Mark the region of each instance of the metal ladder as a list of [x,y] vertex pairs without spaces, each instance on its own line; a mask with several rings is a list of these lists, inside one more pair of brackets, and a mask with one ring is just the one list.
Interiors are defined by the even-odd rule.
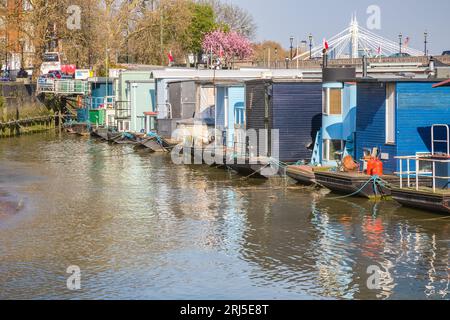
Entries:
[[[450,129],[448,125],[442,124],[436,124],[432,126],[431,132],[432,156],[436,155],[435,154],[435,145],[439,143],[440,144],[444,144],[444,142],[447,146],[447,155],[450,155]],[[446,128],[447,138],[446,140],[435,140],[435,129],[437,128]]]

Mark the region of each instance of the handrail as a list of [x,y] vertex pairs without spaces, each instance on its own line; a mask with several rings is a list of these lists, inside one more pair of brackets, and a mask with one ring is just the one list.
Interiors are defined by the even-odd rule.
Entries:
[[[411,178],[415,178],[415,183],[416,191],[419,191],[420,187],[420,177],[432,178],[432,187],[433,193],[436,193],[437,185],[436,180],[449,180],[450,184],[450,177],[444,176],[440,176],[436,175],[436,163],[446,164],[450,164],[450,159],[445,159],[427,158],[427,156],[422,156],[417,155],[415,156],[398,156],[394,158],[399,160],[399,167],[400,171],[393,173],[399,176],[400,180],[400,189],[404,189],[404,177],[406,174],[407,182],[407,188],[410,188],[411,184]],[[420,163],[432,163],[432,172],[424,171],[420,171]],[[415,162],[415,170],[411,172],[411,161]],[[407,166],[406,172],[403,171],[403,163],[405,159]]]
[[43,80],[38,80],[37,85],[37,92],[42,93],[66,94],[71,95],[69,94],[74,94],[87,95],[89,92],[89,83],[83,80],[63,79],[46,79],[44,83],[40,82]]

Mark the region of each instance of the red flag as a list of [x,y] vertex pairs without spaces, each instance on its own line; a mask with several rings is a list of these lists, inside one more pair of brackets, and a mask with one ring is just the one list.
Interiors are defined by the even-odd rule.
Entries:
[[326,39],[324,39],[323,42],[323,46],[325,50],[328,50],[329,49],[329,45]]
[[406,37],[404,45],[406,46],[404,47],[408,47],[409,46],[410,38],[411,37]]
[[172,51],[169,51],[168,55],[169,63],[170,63],[174,62],[174,58],[172,54]]

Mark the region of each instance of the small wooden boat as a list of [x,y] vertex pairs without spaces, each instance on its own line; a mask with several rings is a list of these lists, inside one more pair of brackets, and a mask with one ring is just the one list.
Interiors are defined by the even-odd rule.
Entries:
[[395,176],[383,176],[379,178],[373,177],[362,173],[354,172],[325,172],[320,171],[314,172],[316,183],[317,183],[335,192],[350,196],[354,196],[363,197],[371,199],[378,199],[391,196],[391,185],[399,185],[399,178]]
[[137,146],[136,144],[136,148],[144,148],[148,149],[152,152],[168,152],[168,149],[165,148],[163,141],[155,137],[148,137],[140,140],[139,140]]
[[69,127],[65,129],[67,133],[72,134],[77,134],[77,132],[72,128]]
[[271,163],[268,158],[246,158],[239,158],[235,159],[235,162],[231,164],[227,164],[227,168],[228,167],[235,171],[240,175],[247,177],[252,177],[256,178],[269,179],[273,177],[281,175],[281,168],[274,163]]
[[94,138],[96,138],[107,141],[109,140],[108,134],[109,130],[106,128],[96,128],[91,131],[91,136]]
[[450,190],[447,189],[443,190],[437,190],[434,193],[432,188],[420,188],[418,191],[414,188],[392,188],[392,198],[404,206],[419,209],[440,213],[446,214],[450,214]]
[[118,132],[108,132],[107,135],[107,139],[109,142],[113,142],[114,141],[122,136],[122,133]]
[[307,185],[312,185],[316,184],[315,176],[314,171],[314,167],[305,165],[292,165],[287,168],[286,173],[287,176],[298,182],[296,183]]
[[139,144],[139,142],[138,138],[135,134],[126,132],[124,133],[122,133],[114,139],[113,138],[112,143],[117,144],[130,144],[135,145]]
[[65,127],[65,131],[71,134],[75,134],[81,136],[89,136],[90,134],[89,129],[87,124],[83,123],[73,123]]

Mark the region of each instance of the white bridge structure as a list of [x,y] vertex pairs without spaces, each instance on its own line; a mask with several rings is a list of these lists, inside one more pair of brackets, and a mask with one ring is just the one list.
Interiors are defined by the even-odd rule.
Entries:
[[[389,40],[382,37],[360,26],[355,15],[353,15],[350,26],[338,34],[327,40],[329,47],[328,51],[331,59],[359,58],[364,55],[370,58],[385,56],[390,56],[400,52],[400,43]],[[310,59],[310,54],[313,59],[322,57],[324,48],[322,44],[312,48],[311,52],[309,51],[300,54],[293,59],[306,60]],[[411,56],[423,56],[425,52],[408,47],[408,44],[402,44],[402,48],[401,52],[408,54]]]

